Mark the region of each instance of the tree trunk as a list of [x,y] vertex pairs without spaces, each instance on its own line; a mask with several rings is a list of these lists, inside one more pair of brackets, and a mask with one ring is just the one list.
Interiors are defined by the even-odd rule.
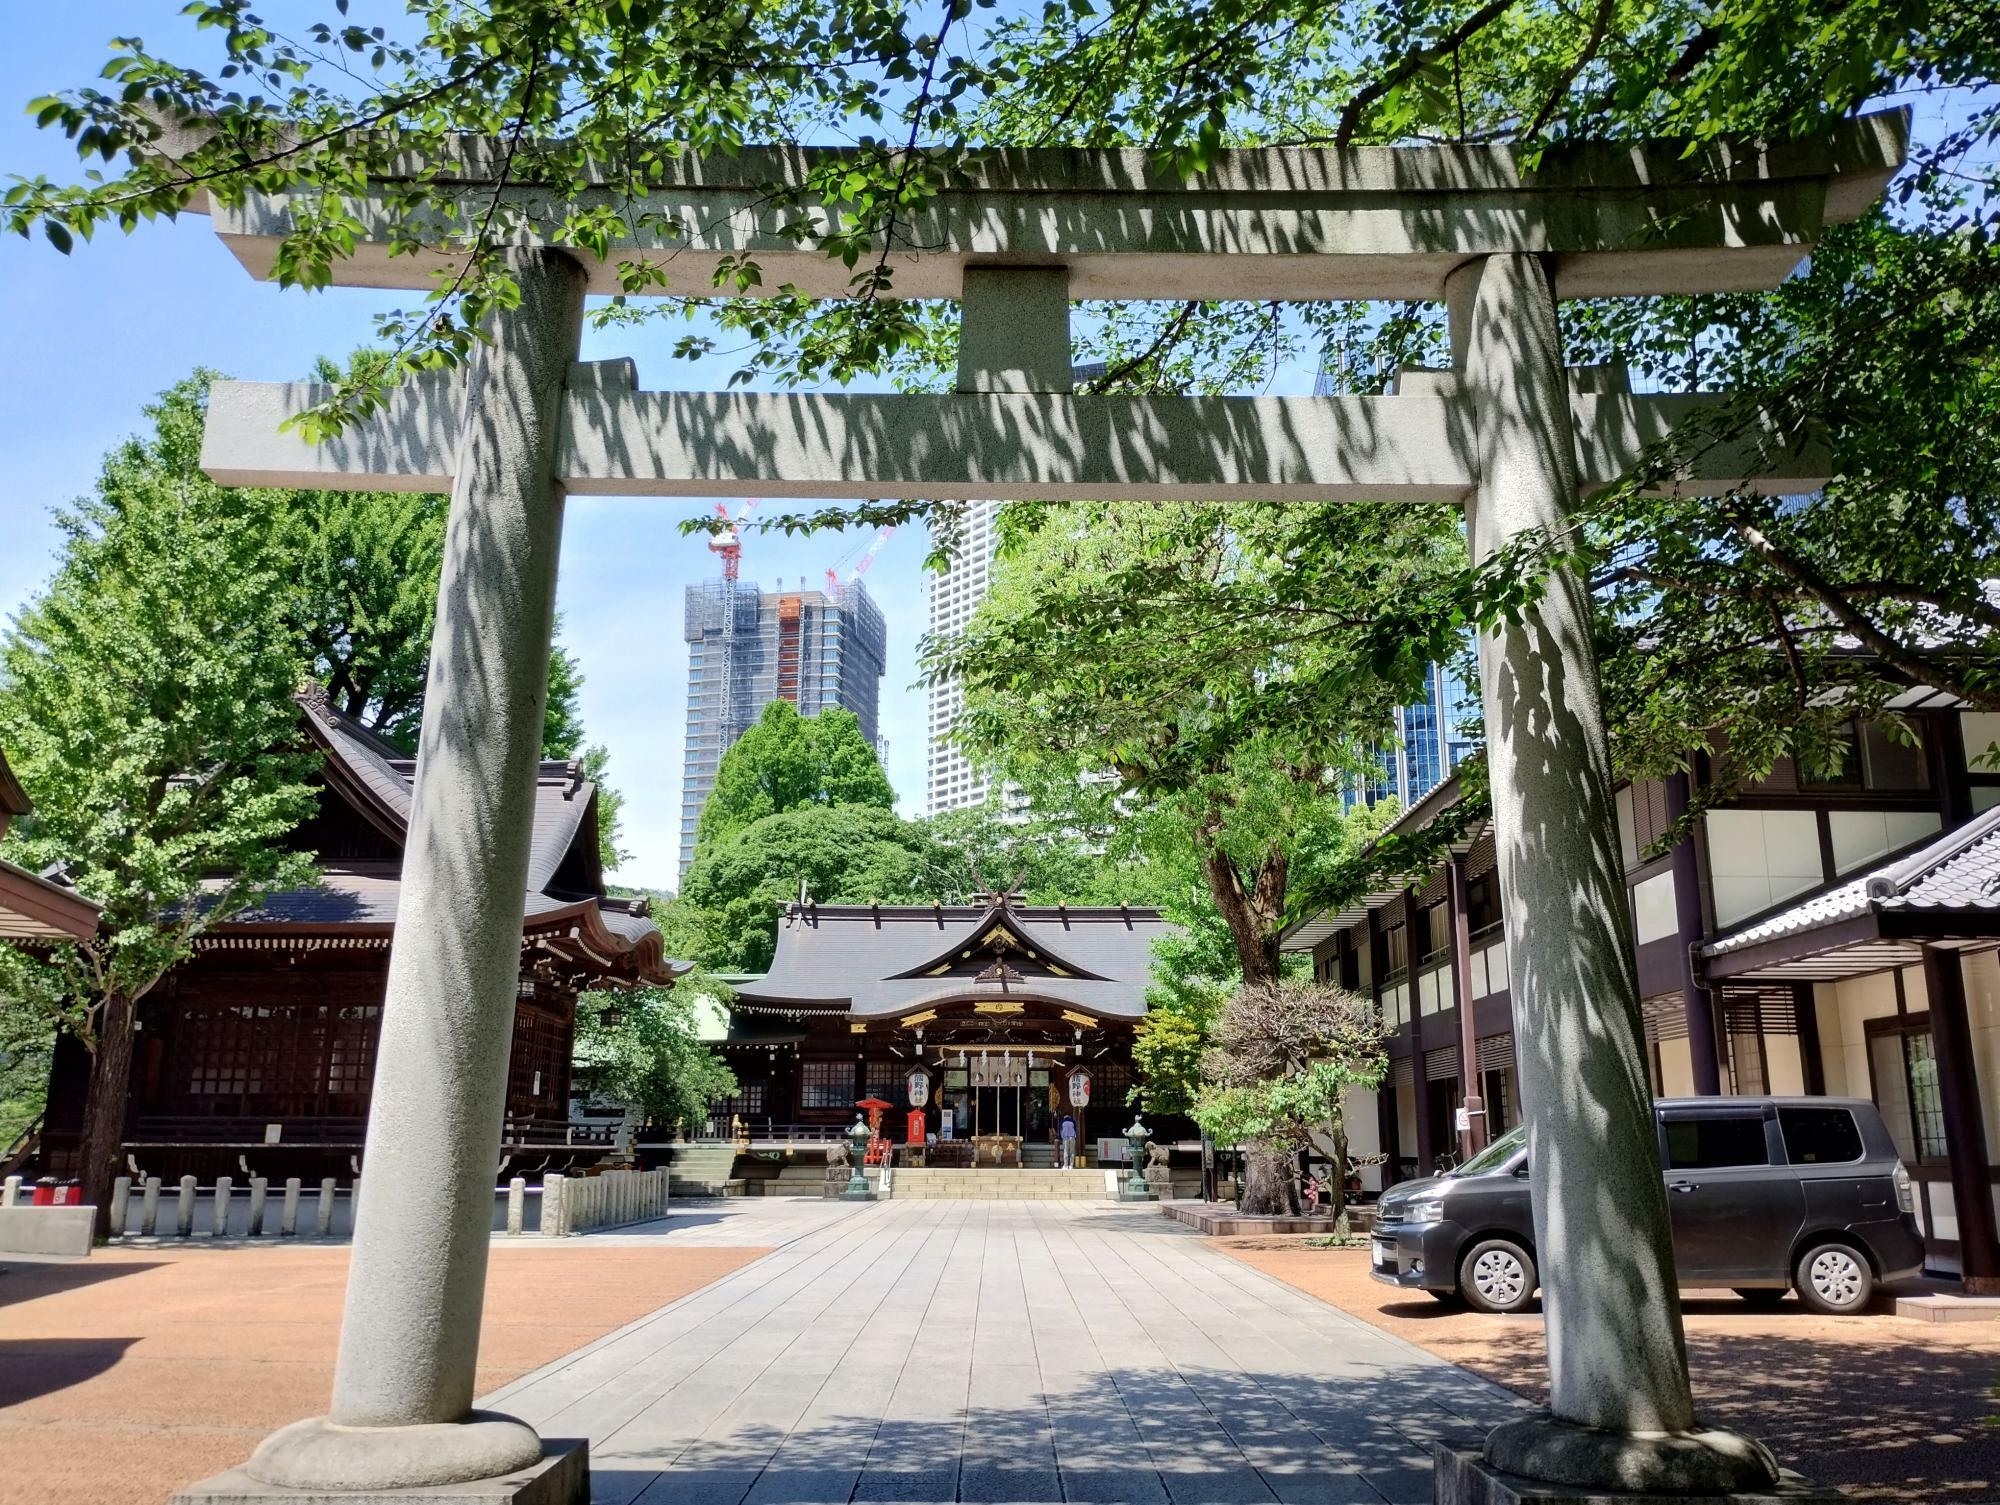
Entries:
[[132,999],[116,996],[106,998],[100,1009],[81,1141],[79,1178],[85,1203],[96,1208],[96,1237],[108,1238],[112,1184],[121,1167],[121,1154],[133,1054],[135,1005]]
[[1238,1205],[1240,1213],[1253,1215],[1295,1215],[1298,1211],[1293,1165],[1294,1153],[1285,1145],[1260,1140],[1244,1148],[1245,1172]]
[[[1274,881],[1269,861],[1258,873],[1254,892],[1245,887],[1235,861],[1217,845],[1216,830],[1205,824],[1196,829],[1204,874],[1212,897],[1230,932],[1245,984],[1276,982],[1280,972],[1279,934],[1281,927],[1281,911],[1270,911],[1264,902]],[[1276,883],[1281,907],[1284,880],[1277,878]]]
[[1348,1140],[1343,1127],[1336,1124],[1330,1135],[1333,1147],[1332,1183],[1329,1214],[1336,1219],[1340,1218],[1345,1206],[1348,1159]]

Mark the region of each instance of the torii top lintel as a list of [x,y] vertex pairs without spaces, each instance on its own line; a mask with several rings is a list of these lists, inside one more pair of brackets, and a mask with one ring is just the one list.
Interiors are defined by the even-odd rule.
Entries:
[[[1862,215],[1906,157],[1908,113],[1897,109],[1848,120],[1816,140],[1781,144],[1580,143],[1551,146],[1532,169],[1507,145],[1226,150],[1186,183],[1160,172],[1145,151],[1077,149],[995,150],[911,213],[888,248],[896,296],[957,298],[968,266],[1065,266],[1073,299],[1437,299],[1451,270],[1482,254],[1524,251],[1550,254],[1560,297],[1756,290],[1781,282],[1828,226]],[[746,254],[759,264],[764,295],[788,285],[813,298],[846,296],[852,272],[813,244],[780,232],[800,211],[771,205],[770,185],[799,185],[822,151],[770,148],[676,161],[633,217],[646,227],[587,264],[591,293],[619,293],[618,262],[643,259],[669,268],[668,292],[709,297],[737,293],[713,282],[719,263]],[[367,198],[351,205],[364,229],[355,253],[331,268],[336,284],[427,290],[459,257],[447,247],[390,256],[390,224],[407,237],[413,224],[402,207]],[[291,218],[285,195],[252,195],[243,205],[212,205],[215,229],[251,273],[268,279]],[[468,138],[432,181],[475,202],[493,187],[497,145]],[[626,207],[622,189],[599,177],[564,205],[530,183],[503,192],[552,227],[567,207]],[[825,205],[805,205],[809,220],[826,216]]]

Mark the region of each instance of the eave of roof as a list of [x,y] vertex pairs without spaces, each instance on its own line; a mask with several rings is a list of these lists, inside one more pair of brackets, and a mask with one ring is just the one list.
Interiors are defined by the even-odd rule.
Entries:
[[102,907],[78,894],[0,858],[0,937],[9,940],[50,941],[88,938],[96,933]]
[[1789,975],[1830,977],[1852,975],[1908,961],[1911,948],[1924,942],[1979,941],[2000,936],[2000,809],[1999,805],[1915,851],[1714,940],[1702,948],[1706,974],[1711,979]]
[[[1308,952],[1335,934],[1365,920],[1367,913],[1387,906],[1406,891],[1406,883],[1379,888],[1358,897],[1336,912],[1323,911],[1294,923],[1280,937],[1281,951]],[[1462,787],[1455,773],[1411,806],[1362,851],[1363,860],[1377,853],[1382,841],[1392,836],[1405,836],[1425,828],[1462,801]],[[1487,818],[1476,821],[1449,847],[1453,854],[1464,855],[1491,824]]]

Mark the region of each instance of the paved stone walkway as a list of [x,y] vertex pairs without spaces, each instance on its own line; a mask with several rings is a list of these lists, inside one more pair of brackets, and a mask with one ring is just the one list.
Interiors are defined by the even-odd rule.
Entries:
[[1154,1210],[1023,1202],[784,1203],[756,1200],[683,1206],[670,1238],[777,1247],[763,1258],[486,1398],[551,1435],[590,1439],[595,1505],[773,1505],[858,1501],[1103,1502],[1421,1505],[1431,1499],[1429,1444],[1436,1437],[1472,1439],[1525,1404],[1505,1391],[1220,1254]]

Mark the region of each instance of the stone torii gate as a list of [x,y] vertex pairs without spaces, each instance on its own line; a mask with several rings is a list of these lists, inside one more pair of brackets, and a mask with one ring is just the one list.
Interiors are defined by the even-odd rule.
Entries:
[[[585,295],[619,292],[616,260],[671,261],[678,287],[708,290],[714,266],[748,253],[769,286],[842,297],[847,269],[784,235],[759,185],[800,181],[806,155],[780,150],[682,162],[637,223],[700,227],[614,246],[606,263],[545,243],[504,250],[522,291],[460,376],[409,383],[384,410],[316,448],[278,428],[320,394],[307,385],[216,384],[202,463],[223,484],[448,491],[451,505],[412,821],[366,1149],[369,1197],[354,1247],[331,1415],[274,1433],[245,1467],[183,1497],[253,1499],[265,1484],[362,1495],[526,1472],[539,1498],[583,1499],[581,1450],[550,1452],[525,1424],[470,1412],[529,832],[565,494],[1424,501],[1464,504],[1475,561],[1530,529],[1558,531],[1578,494],[1606,485],[1710,398],[1634,396],[1618,380],[1562,367],[1558,298],[1770,288],[1788,274],[1827,226],[1863,214],[1904,159],[1905,116],[1855,120],[1815,142],[1775,147],[1585,146],[1550,150],[1532,173],[1500,146],[1228,151],[1188,183],[1156,173],[1143,152],[1003,151],[919,211],[891,252],[897,295],[962,300],[958,391],[932,397],[641,391],[630,362],[575,364]],[[1776,1472],[1760,1445],[1700,1425],[1692,1407],[1651,1106],[1586,582],[1564,568],[1535,610],[1480,642],[1482,694],[1515,1010],[1550,1363],[1551,1416],[1497,1429],[1481,1459],[1441,1452],[1438,1499],[1516,1499],[1522,1478],[1667,1495],[1767,1490]],[[1383,398],[1082,397],[1071,394],[1070,301],[1101,299],[1445,299],[1454,364]],[[1823,458],[1767,433],[1705,450],[1675,485],[1797,491],[1820,484]],[[428,287],[452,251],[389,256],[389,206],[364,200],[362,244],[332,280],[373,287]],[[214,211],[216,230],[253,275],[269,277],[291,208],[280,195]],[[474,142],[454,168],[469,192],[494,191],[487,150]],[[536,188],[498,189],[542,218]]]

